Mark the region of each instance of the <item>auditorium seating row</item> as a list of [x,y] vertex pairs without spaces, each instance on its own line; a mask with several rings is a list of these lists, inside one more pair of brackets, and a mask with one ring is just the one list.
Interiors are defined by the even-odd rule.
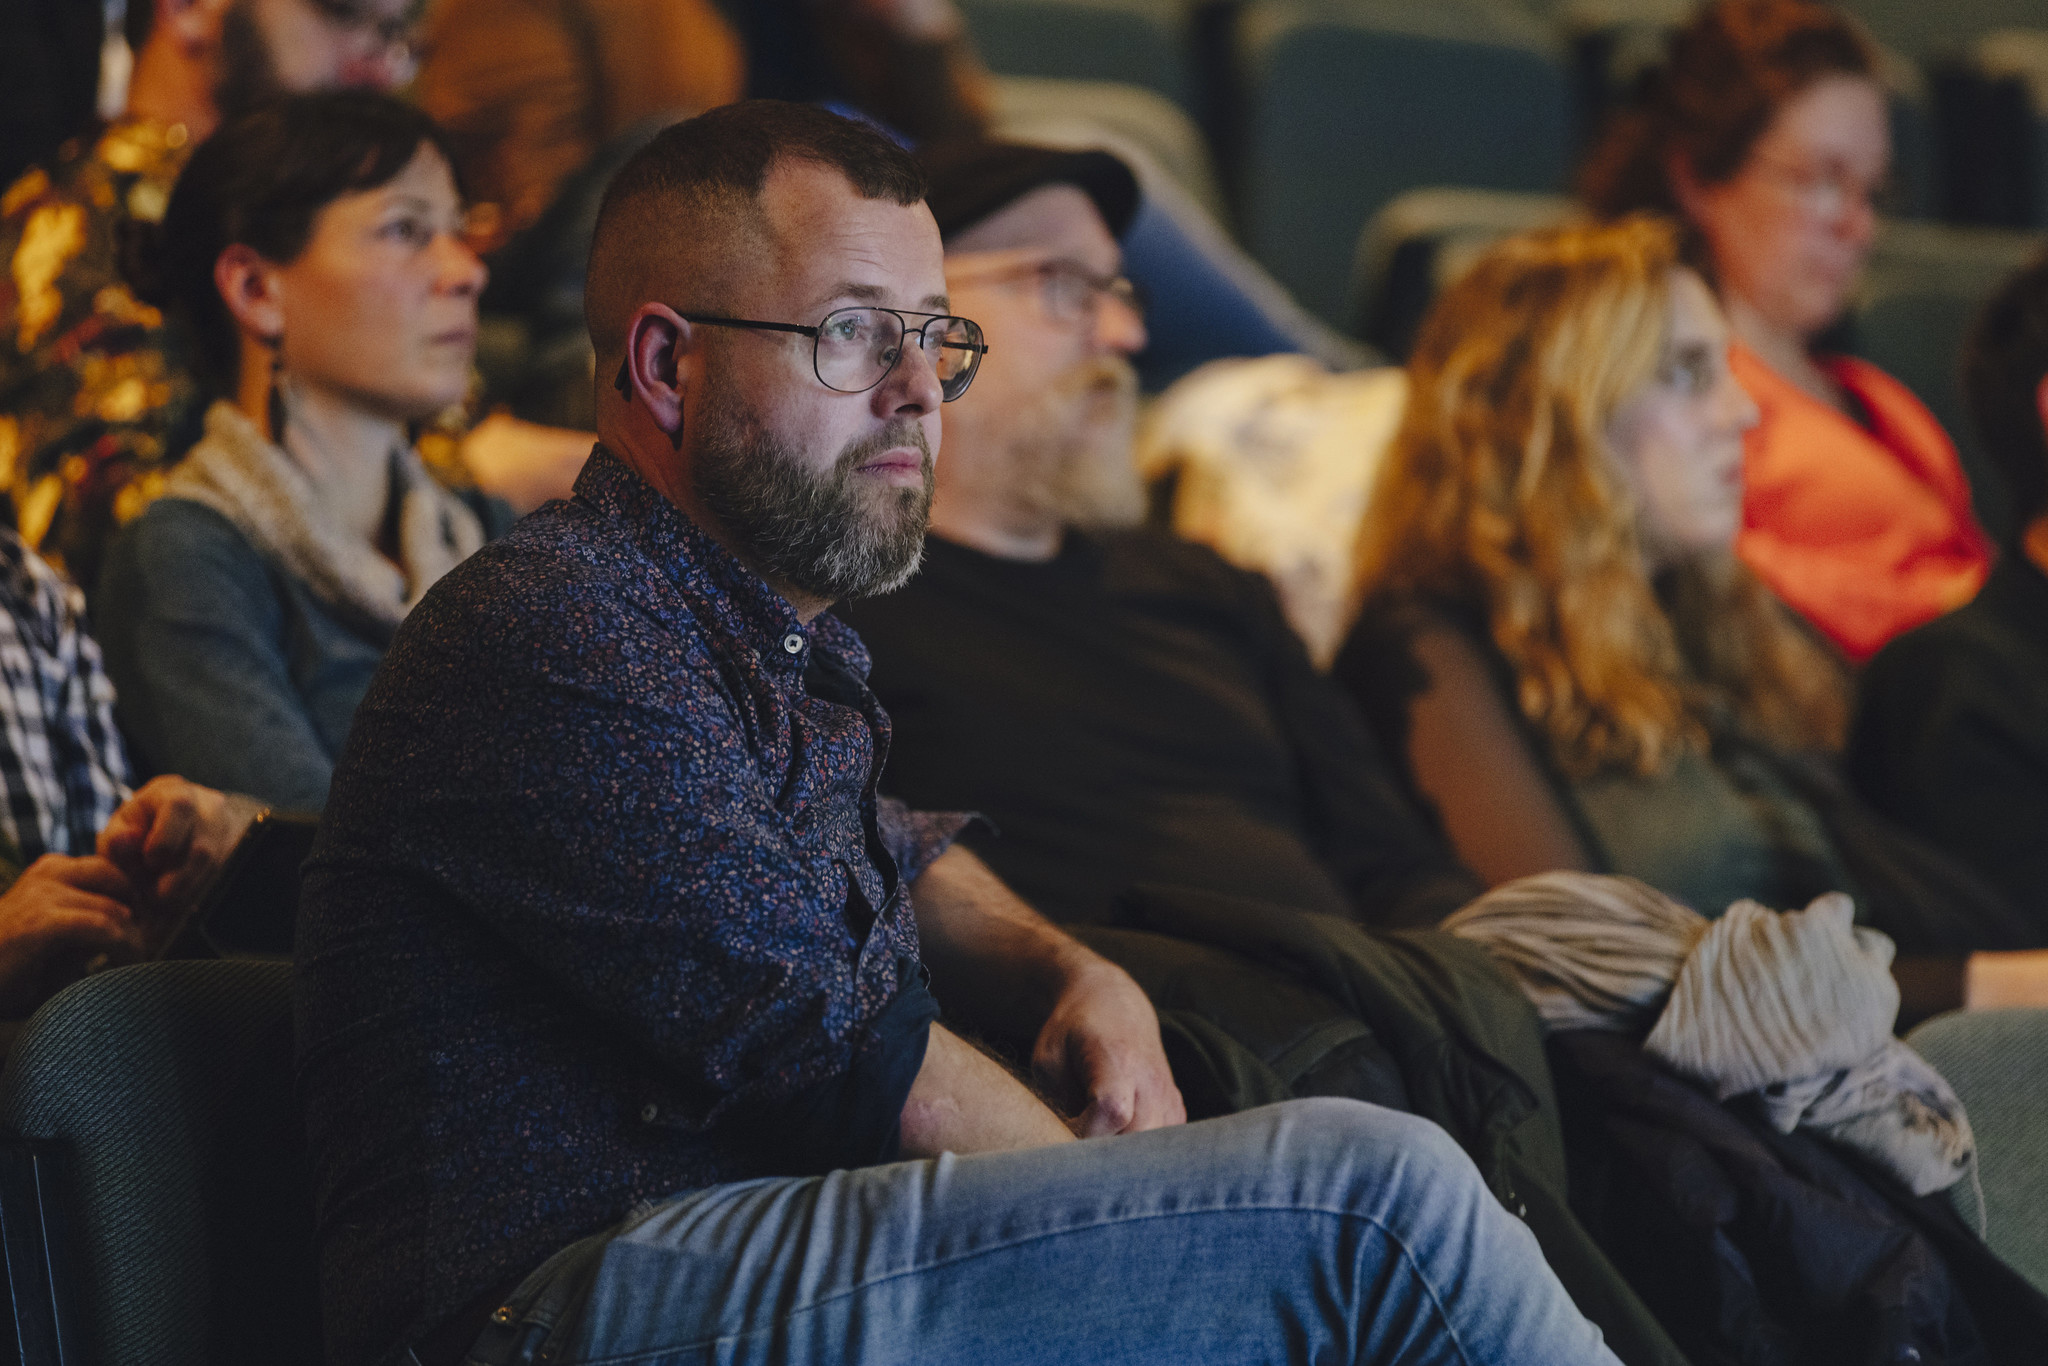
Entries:
[[[310,1187],[291,1082],[288,966],[281,961],[244,960],[148,963],[91,977],[55,997],[23,1031],[0,1086],[0,1268],[13,1322],[0,1358],[28,1366],[216,1366],[220,1364],[319,1360]],[[2048,1291],[2048,1010],[1939,1015],[1916,1030],[1908,1041],[1939,1068],[1964,1101],[1978,1142],[1978,1178],[1953,1188],[1958,1208],[2006,1261]]]
[[[1248,248],[1308,307],[1333,323],[1346,323],[1352,248],[1364,224],[1404,191],[1433,184],[1555,194],[1565,188],[1587,130],[1659,52],[1664,33],[1690,11],[1689,0],[1023,0],[959,0],[979,49],[997,74],[1116,83],[1144,90],[1192,119],[1205,135],[1225,201]],[[1885,78],[1893,93],[1897,215],[1983,225],[2048,228],[2048,4],[2041,0],[1850,0],[1887,48]]]

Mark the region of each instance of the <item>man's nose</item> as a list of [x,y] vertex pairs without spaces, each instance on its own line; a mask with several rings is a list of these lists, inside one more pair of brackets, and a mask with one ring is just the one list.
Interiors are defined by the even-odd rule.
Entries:
[[943,400],[943,392],[934,361],[920,344],[915,333],[906,333],[897,363],[875,392],[878,415],[888,416],[908,413],[918,415],[937,411]]
[[1148,341],[1148,333],[1142,313],[1129,301],[1115,294],[1103,294],[1093,321],[1093,341],[1098,348],[1128,357],[1143,351]]

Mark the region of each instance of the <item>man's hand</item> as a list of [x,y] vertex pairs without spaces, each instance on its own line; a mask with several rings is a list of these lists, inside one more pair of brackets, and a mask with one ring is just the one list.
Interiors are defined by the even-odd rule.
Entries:
[[1018,1040],[1035,1037],[1034,1071],[1059,1103],[1082,1111],[1075,1127],[1085,1137],[1135,1131],[1184,1121],[1185,1109],[1164,1055],[1156,1013],[1140,988],[1120,969],[1058,929],[1027,905],[968,850],[956,844],[929,865],[909,887],[924,954],[940,1004],[989,1036]]
[[1072,1125],[1082,1138],[1129,1133],[1186,1122],[1185,1106],[1165,1059],[1155,1009],[1134,981],[1117,966],[1092,954],[1071,976],[1070,984],[1057,999],[1033,1049],[1033,1070],[1037,1079],[1061,1104],[1081,1110]]
[[0,898],[0,1018],[23,1019],[53,993],[81,975],[95,958],[122,964],[142,957],[146,948],[130,907],[137,892],[121,870],[103,857],[46,854],[34,861]]
[[162,776],[148,782],[114,813],[98,837],[99,856],[118,869],[139,896],[131,896],[130,905],[142,912],[148,950],[160,947],[223,864],[262,806],[253,799],[219,792],[174,776]]

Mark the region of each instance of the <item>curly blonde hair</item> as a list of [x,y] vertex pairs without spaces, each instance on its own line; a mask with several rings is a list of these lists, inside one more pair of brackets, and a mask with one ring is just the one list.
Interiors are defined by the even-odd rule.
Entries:
[[1573,226],[1509,239],[1495,246],[1443,294],[1424,324],[1409,366],[1410,402],[1379,476],[1359,543],[1360,595],[1365,601],[1448,597],[1481,607],[1495,645],[1513,667],[1519,709],[1548,739],[1559,766],[1575,778],[1619,770],[1650,776],[1706,743],[1708,714],[1720,709],[1758,738],[1791,748],[1836,748],[1846,721],[1845,680],[1833,659],[1731,554],[1695,558],[1673,570],[1661,598],[1648,577],[1634,505],[1604,435],[1616,408],[1654,378],[1668,336],[1672,273],[1683,266],[1675,225],[1639,215],[1608,225]]

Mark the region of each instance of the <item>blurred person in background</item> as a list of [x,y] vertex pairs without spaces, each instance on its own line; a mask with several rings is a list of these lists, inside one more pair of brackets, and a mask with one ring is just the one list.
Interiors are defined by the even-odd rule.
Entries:
[[[154,497],[168,468],[199,436],[204,403],[190,371],[190,342],[130,289],[120,262],[131,225],[160,221],[186,159],[219,124],[284,93],[346,88],[392,89],[412,76],[412,35],[422,0],[129,0],[127,32],[136,57],[124,112],[103,129],[77,139],[51,166],[33,168],[0,196],[0,255],[12,268],[0,287],[0,470],[22,535],[89,590],[96,585],[107,538]],[[466,483],[465,460],[483,482],[529,506],[565,488],[588,448],[588,438],[493,417],[466,435],[456,456],[457,427],[426,442],[439,472]]]
[[955,306],[978,309],[992,347],[973,389],[949,408],[923,569],[900,590],[840,607],[875,655],[871,683],[896,722],[889,782],[909,800],[983,811],[999,833],[964,837],[1028,900],[1061,922],[1108,923],[1118,898],[1139,884],[1190,887],[1379,924],[1431,925],[1480,890],[1407,807],[1347,701],[1313,667],[1263,578],[1231,567],[1209,550],[1140,526],[1146,506],[1132,451],[1138,385],[1130,362],[1149,337],[1118,246],[1140,199],[1132,172],[1114,156],[991,142],[935,148],[923,153]]
[[260,810],[262,804],[163,775],[132,792],[133,773],[114,716],[114,694],[97,645],[85,626],[83,594],[8,529],[0,528],[0,1052],[11,1043],[15,1030],[45,999],[89,970],[158,956],[167,948]]
[[12,1040],[12,1022],[23,1020],[50,995],[88,970],[156,956],[163,952],[262,805],[165,775],[131,793],[132,772],[114,717],[114,694],[96,644],[85,628],[83,595],[10,531],[0,527],[0,1038]]
[[0,257],[10,262],[12,290],[0,283],[0,467],[21,533],[84,586],[93,587],[107,536],[152,497],[165,469],[197,436],[201,409],[181,339],[165,327],[160,312],[135,298],[120,267],[127,224],[159,220],[192,149],[222,122],[283,91],[359,86],[390,89],[410,73],[408,34],[419,0],[130,0],[128,34],[136,55],[125,111],[103,129],[69,143],[52,166],[32,168],[0,197]]
[[443,0],[429,16],[416,98],[448,132],[466,183],[490,230],[479,243],[493,270],[482,308],[500,342],[484,354],[485,380],[519,415],[539,421],[585,426],[594,421],[582,307],[584,276],[599,197],[615,171],[663,126],[751,94],[814,102],[876,118],[913,142],[979,131],[987,119],[987,82],[950,0],[877,0],[824,4],[800,0],[756,0],[727,14],[709,0]]
[[2011,278],[1985,307],[1967,344],[1964,373],[1972,420],[2014,504],[2018,532],[1977,597],[1968,606],[1895,639],[1873,661],[1862,677],[1846,763],[1852,780],[1874,807],[1984,873],[2023,912],[2048,929],[2048,776],[2048,516],[2048,256]]
[[118,534],[108,554],[98,618],[123,722],[144,764],[295,808],[319,809],[355,710],[399,622],[432,582],[512,520],[503,503],[448,492],[424,470],[410,433],[463,395],[473,357],[484,269],[463,238],[463,209],[440,133],[418,109],[383,94],[339,92],[278,100],[227,125],[201,148],[180,180],[146,263],[156,282],[152,295],[193,338],[193,369],[206,399],[205,435],[165,481],[161,496]]
[[[755,0],[719,7],[706,0],[443,0],[430,17],[416,96],[450,132],[466,181],[496,227],[482,246],[494,274],[482,306],[488,324],[482,364],[490,394],[532,421],[578,425],[590,422],[589,352],[582,325],[584,274],[598,201],[613,172],[662,126],[745,94],[819,104],[875,122],[912,147],[973,140],[989,132],[997,87],[977,57],[966,24],[953,0]],[[1138,358],[1140,379],[1153,392],[1217,356],[1304,352],[1337,369],[1361,365],[1367,353],[1306,314],[1167,172],[1140,167],[1145,193],[1130,233],[1131,272],[1169,326]]]
[[1737,341],[1729,363],[1761,413],[1746,441],[1741,559],[1857,664],[1896,634],[1969,601],[1987,574],[1993,550],[1974,518],[1969,488],[1953,443],[1927,408],[1899,382],[1862,360],[1819,352],[1816,341],[1843,315],[1875,237],[1878,197],[1891,168],[1888,108],[1873,46],[1854,21],[1832,8],[1802,0],[1718,0],[1672,37],[1667,63],[1611,125],[1581,172],[1580,193],[1603,218],[1645,209],[1682,217]]
[[1711,918],[1743,897],[1788,910],[1835,889],[1855,896],[1859,918],[1893,937],[1909,1017],[1954,1007],[2048,1003],[2048,954],[2033,951],[2048,938],[1973,874],[1870,811],[1844,788],[1826,755],[1839,744],[1848,708],[1840,667],[1733,553],[1741,523],[1744,440],[1759,414],[1729,365],[1731,328],[1665,222],[1643,217],[1507,240],[1445,293],[1426,321],[1410,366],[1411,403],[1385,462],[1361,539],[1362,617],[1334,666],[1464,861],[1491,886],[1558,868],[1634,876]]

